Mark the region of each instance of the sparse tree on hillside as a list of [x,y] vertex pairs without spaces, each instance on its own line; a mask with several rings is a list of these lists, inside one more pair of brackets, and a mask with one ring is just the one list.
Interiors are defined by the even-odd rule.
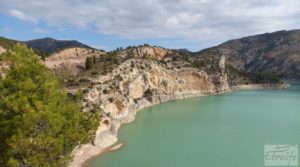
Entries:
[[90,70],[93,66],[94,62],[93,64],[93,58],[91,57],[87,57],[86,60],[85,64],[86,70]]
[[92,58],[93,62],[92,60],[93,64],[96,64],[97,61],[96,56],[93,56]]

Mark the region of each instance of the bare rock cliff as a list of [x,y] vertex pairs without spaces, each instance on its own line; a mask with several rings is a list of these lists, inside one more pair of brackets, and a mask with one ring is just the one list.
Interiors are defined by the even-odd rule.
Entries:
[[[188,67],[184,68],[171,68],[154,60],[144,59],[130,59],[124,62],[110,73],[106,75],[102,75],[92,80],[93,85],[91,89],[86,89],[83,101],[83,112],[98,111],[101,113],[101,124],[96,133],[96,137],[93,144],[89,144],[78,147],[74,152],[74,158],[70,165],[71,167],[80,166],[89,158],[102,152],[117,142],[117,131],[121,125],[133,121],[138,110],[156,104],[171,100],[204,95],[208,95],[222,93],[230,90],[227,78],[227,74],[225,68],[225,57],[220,57],[218,65],[221,70],[213,74],[209,74],[205,71],[200,69]],[[147,55],[151,56],[150,50]]]
[[[115,67],[111,71],[88,77],[88,79],[92,86],[83,88],[84,95],[83,100],[83,112],[100,112],[100,125],[96,133],[96,137],[92,143],[79,146],[73,151],[74,157],[70,163],[69,167],[79,167],[92,157],[109,149],[117,142],[117,134],[120,126],[133,121],[138,110],[156,104],[176,99],[181,99],[190,97],[201,96],[216,94],[227,92],[233,89],[245,88],[249,89],[258,87],[259,88],[269,87],[275,85],[270,85],[271,81],[277,85],[278,81],[272,81],[256,74],[242,72],[232,66],[228,66],[226,59],[226,55],[215,55],[207,54],[200,57],[185,52],[183,53],[158,47],[143,46],[131,47],[124,50],[119,50],[103,56],[93,65],[96,67],[90,70],[94,73],[98,70],[106,71],[109,66]],[[279,88],[284,85],[278,84]]]

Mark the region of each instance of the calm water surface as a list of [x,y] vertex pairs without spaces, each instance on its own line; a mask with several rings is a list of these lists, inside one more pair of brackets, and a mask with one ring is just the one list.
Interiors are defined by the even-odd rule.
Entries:
[[136,121],[121,128],[119,135],[120,142],[125,145],[119,150],[102,155],[94,159],[90,164],[91,167],[200,167],[264,167],[264,144],[300,144],[300,85],[295,85],[290,88],[285,90],[262,90],[242,91],[220,95],[172,101],[170,102],[144,109],[138,113]]

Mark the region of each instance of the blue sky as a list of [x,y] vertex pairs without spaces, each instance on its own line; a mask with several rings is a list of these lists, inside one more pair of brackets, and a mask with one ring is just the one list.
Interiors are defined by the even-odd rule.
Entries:
[[300,0],[274,0],[270,1],[258,0],[50,0],[46,1],[40,0],[26,0],[25,4],[23,0],[0,0],[0,36],[20,40],[27,40],[39,38],[50,37],[57,39],[76,40],[100,49],[111,50],[117,47],[126,47],[129,45],[137,45],[147,43],[153,45],[157,45],[169,48],[186,48],[193,51],[198,51],[204,48],[216,45],[230,39],[251,35],[282,30],[298,29],[300,26]]

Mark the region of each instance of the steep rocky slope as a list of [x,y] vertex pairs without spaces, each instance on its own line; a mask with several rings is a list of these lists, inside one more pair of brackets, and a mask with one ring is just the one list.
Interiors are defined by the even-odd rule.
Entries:
[[[135,118],[137,111],[145,107],[175,99],[180,99],[190,97],[217,94],[230,91],[232,87],[250,83],[256,83],[251,78],[246,75],[237,74],[226,68],[226,60],[225,56],[211,57],[203,57],[196,60],[163,48],[146,46],[142,47],[138,47],[122,50],[116,53],[107,53],[114,55],[118,62],[115,68],[109,73],[89,77],[88,79],[91,84],[89,87],[81,87],[83,94],[83,112],[100,112],[101,116],[101,124],[96,133],[96,137],[93,143],[80,146],[74,151],[74,159],[69,165],[73,167],[82,165],[89,158],[105,150],[117,142],[117,133],[118,129],[122,124],[132,122]],[[196,66],[202,61],[208,63],[201,66]],[[271,86],[283,86],[280,84]],[[269,86],[268,84],[261,87]]]
[[87,57],[94,57],[92,56],[98,57],[105,53],[101,52],[103,51],[98,51],[93,49],[81,48],[68,48],[51,55],[45,59],[44,64],[50,69],[56,72],[57,73],[67,73],[70,75],[75,75],[80,72],[80,71],[85,70],[85,61]]
[[227,60],[233,65],[237,68],[252,72],[270,72],[280,74],[286,77],[290,77],[295,78],[300,76],[300,30],[294,30],[290,31],[279,31],[277,32],[258,35],[228,41],[218,46],[206,49],[195,54],[200,57],[206,54],[225,55]]

